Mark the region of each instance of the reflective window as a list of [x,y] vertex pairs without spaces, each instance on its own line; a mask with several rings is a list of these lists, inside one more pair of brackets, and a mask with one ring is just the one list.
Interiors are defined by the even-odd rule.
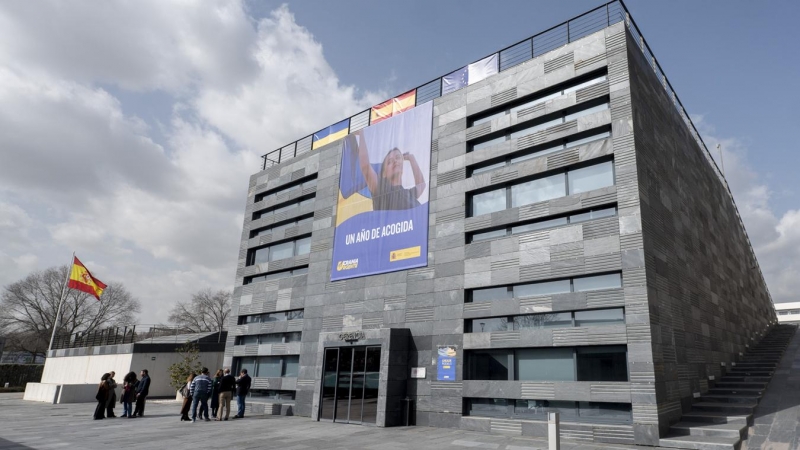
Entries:
[[567,293],[571,291],[570,284],[570,279],[562,280],[525,284],[514,286],[513,289],[514,297],[520,298],[533,296],[550,295],[563,293]]
[[631,406],[630,404],[597,402],[579,402],[579,414],[580,418],[596,422],[625,423],[629,423],[632,421]]
[[565,89],[563,93],[567,93],[579,90],[584,88],[601,82],[606,81],[607,77],[608,76],[604,75],[603,76],[575,85]]
[[295,251],[295,255],[302,255],[310,253],[310,247],[311,237],[300,239],[295,242],[296,247]]
[[560,413],[561,420],[571,420],[577,417],[578,412],[574,401],[537,400],[515,400],[514,414],[528,418],[547,419],[548,413],[555,412]]
[[501,136],[496,138],[486,141],[479,143],[473,145],[472,151],[475,151],[492,146],[507,141],[506,136]]
[[247,370],[247,373],[251,375],[251,376],[256,373],[256,357],[244,357],[246,358],[241,358],[239,364],[239,369],[235,372],[241,372],[242,369]]
[[294,242],[289,242],[281,243],[270,247],[270,251],[269,260],[273,261],[292,257],[294,253]]
[[577,369],[578,381],[628,381],[627,369],[626,346],[600,346],[598,347],[581,347],[577,349]]
[[614,424],[628,424],[632,422],[631,404],[622,403],[586,402],[546,400],[529,400],[497,398],[464,398],[466,415],[484,417],[502,417],[518,419],[533,419],[542,420],[546,419],[548,413],[556,412],[560,414],[560,419],[565,422],[609,423]]
[[564,122],[566,122],[577,119],[577,118],[591,114],[601,111],[607,110],[609,106],[608,103],[606,103],[589,108],[588,108],[566,115],[564,118]]
[[480,125],[480,124],[492,121],[494,119],[506,115],[506,111],[501,111],[499,112],[491,115],[480,119],[475,120],[472,122],[472,126]]
[[476,333],[502,331],[509,331],[511,323],[507,317],[501,317],[499,318],[485,318],[469,320],[467,322],[469,329]]
[[474,416],[497,417],[499,416],[504,417],[508,415],[508,400],[502,399],[472,398],[474,399],[469,399],[468,408],[468,414]]
[[585,138],[573,140],[567,142],[566,147],[569,148],[579,146],[591,142],[604,139],[610,137],[610,131],[600,133]]
[[489,232],[477,233],[472,235],[472,242],[474,242],[505,236],[507,235],[507,229],[499,229],[501,230],[487,231]]
[[516,207],[561,197],[566,196],[565,183],[565,173],[557,174],[523,183],[511,186],[511,195],[512,207]]
[[258,336],[241,336],[236,339],[238,340],[237,345],[245,345],[258,344]]
[[297,377],[298,373],[299,362],[299,358],[298,354],[293,356],[284,356],[284,360],[285,364],[283,375],[285,377]]
[[595,276],[583,277],[573,279],[574,291],[577,292],[597,290],[617,288],[621,288],[621,274],[617,273],[612,274]]
[[492,288],[476,289],[471,292],[471,302],[482,302],[495,300],[508,299],[512,298],[512,292],[506,287],[501,287],[497,288]]
[[559,117],[560,118],[555,119],[529,127],[513,132],[509,135],[510,139],[514,139],[529,135],[549,127],[563,123],[563,118]]
[[517,106],[510,109],[510,113],[518,112],[518,111],[529,108],[538,104],[543,103],[551,99],[561,97],[559,96],[563,95],[561,91],[555,93],[544,96]]
[[253,213],[253,220],[257,220],[263,217],[280,213],[292,210],[300,206],[308,204],[314,201],[314,194],[309,194],[312,195],[308,198],[300,200],[295,200],[288,203],[282,204],[278,206],[274,206],[263,210],[257,211]]
[[256,397],[262,399],[285,400],[295,400],[295,391],[272,390],[258,389],[252,389],[249,391],[251,397]]
[[575,311],[574,315],[575,321],[575,326],[579,327],[604,325],[623,324],[625,323],[624,316],[624,312],[622,308],[614,308],[610,309],[605,309],[586,311]]
[[472,170],[472,175],[480,174],[481,173],[490,171],[498,168],[503,167],[507,164],[506,163],[505,161],[501,161],[501,162],[485,166],[478,168]]
[[611,217],[616,215],[616,207],[610,207],[612,208],[607,208],[591,210],[583,213],[575,214],[569,216],[569,223],[578,223],[590,220],[607,217]]
[[250,231],[250,238],[253,238],[262,235],[276,232],[291,227],[313,222],[313,215],[308,215],[296,220],[291,220],[287,222],[282,222],[266,227]]
[[467,235],[468,242],[474,242],[502,237],[565,225],[575,223],[579,223],[600,218],[617,216],[617,208],[613,206],[612,207],[588,210],[578,213],[549,219],[545,219],[534,222],[504,228],[496,230],[481,232],[476,232]]
[[512,234],[516,234],[521,233],[543,229],[557,226],[566,225],[568,220],[567,217],[562,217],[560,218],[550,219],[523,225],[520,225],[512,227]]
[[283,343],[283,335],[281,334],[266,334],[260,336],[259,343],[262,344]]
[[285,185],[277,188],[272,189],[256,195],[253,202],[259,202],[268,196],[273,195],[279,195],[288,193],[295,190],[301,189],[305,189],[311,187],[316,186],[317,182],[316,175],[313,175],[313,179],[307,180],[305,181],[301,180],[295,181],[290,184]]
[[557,312],[555,313],[547,313],[515,316],[513,319],[513,326],[514,330],[536,328],[553,328],[572,327],[572,312]]
[[589,191],[613,185],[614,183],[613,165],[611,161],[589,166],[578,169],[570,170],[568,174],[569,190],[570,195]]
[[524,349],[516,351],[517,373],[517,380],[524,381],[575,381],[575,368],[572,348],[536,348],[534,349]]
[[274,322],[299,319],[303,319],[303,310],[293,310],[291,311],[285,311],[244,316],[240,316],[238,322],[240,324],[253,323]]
[[265,247],[267,248],[263,248],[255,250],[252,257],[252,261],[251,265],[254,264],[260,264],[265,263],[269,261],[268,257],[269,255],[269,247]]
[[257,377],[281,377],[282,371],[282,360],[280,356],[263,356],[258,358]]
[[506,209],[506,191],[505,188],[483,193],[472,196],[472,215],[474,216],[486,214]]
[[[513,379],[513,366],[509,367],[509,351],[505,350],[490,351],[480,350],[476,350],[469,353],[467,368],[467,379],[478,380],[508,380]],[[510,369],[512,369],[511,374],[512,378],[509,378]]]

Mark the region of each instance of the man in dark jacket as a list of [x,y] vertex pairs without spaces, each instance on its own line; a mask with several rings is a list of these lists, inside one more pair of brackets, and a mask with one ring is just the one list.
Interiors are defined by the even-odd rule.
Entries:
[[245,398],[248,393],[251,386],[251,377],[247,373],[247,369],[242,369],[239,377],[236,381],[236,392],[238,407],[238,414],[233,418],[243,418],[245,411]]
[[[220,381],[219,390],[219,400],[220,408],[218,412],[217,421],[222,420],[228,420],[230,415],[232,395],[236,388],[236,378],[230,373],[230,369],[225,369],[224,374]],[[222,414],[223,409],[225,412],[225,417],[223,419]]]
[[151,381],[147,370],[143,369],[140,374],[141,378],[136,386],[135,390],[136,394],[136,404],[134,412],[133,417],[137,416],[142,417],[144,412],[145,406],[145,402],[146,398],[149,393],[149,387]]

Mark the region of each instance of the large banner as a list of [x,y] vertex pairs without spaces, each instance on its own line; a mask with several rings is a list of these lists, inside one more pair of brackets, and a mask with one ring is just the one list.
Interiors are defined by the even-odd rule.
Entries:
[[332,281],[419,267],[427,265],[430,159],[433,102],[428,102],[351,134],[344,139],[343,146],[331,274]]

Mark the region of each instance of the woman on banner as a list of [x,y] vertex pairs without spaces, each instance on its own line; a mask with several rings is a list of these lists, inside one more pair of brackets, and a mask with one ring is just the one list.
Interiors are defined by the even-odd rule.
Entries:
[[[426,189],[426,183],[422,172],[414,156],[408,152],[403,153],[397,148],[391,149],[384,158],[378,174],[370,163],[363,129],[354,133],[358,140],[358,155],[360,168],[371,194],[373,205],[373,210],[402,210],[411,209],[421,204],[418,199]],[[403,187],[402,182],[405,161],[409,162],[413,173],[415,186],[407,189]]]

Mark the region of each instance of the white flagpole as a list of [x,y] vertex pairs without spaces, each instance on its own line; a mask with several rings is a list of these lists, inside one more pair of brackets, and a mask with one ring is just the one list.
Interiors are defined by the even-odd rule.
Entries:
[[58,304],[57,313],[53,327],[50,343],[48,349],[48,357],[49,355],[49,350],[52,350],[52,348],[57,328],[58,328],[61,314],[62,306],[67,290],[67,285],[75,259],[75,252],[73,252],[71,261],[69,265],[64,283],[62,287],[59,303]]

